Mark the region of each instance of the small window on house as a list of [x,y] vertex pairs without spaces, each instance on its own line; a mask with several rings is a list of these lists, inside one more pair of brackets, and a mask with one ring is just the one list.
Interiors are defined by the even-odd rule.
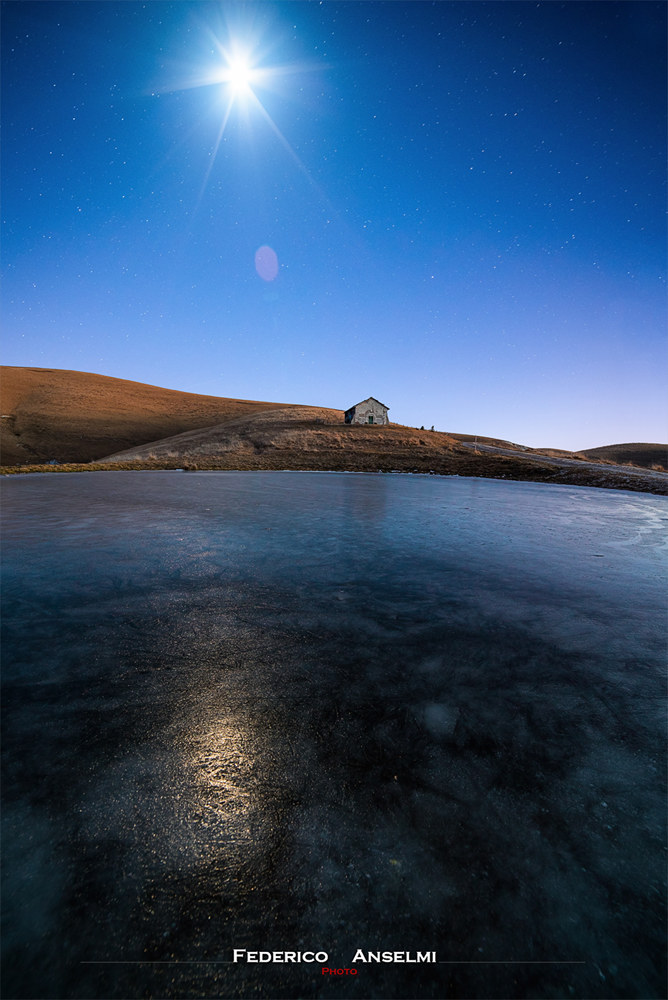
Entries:
[[373,415],[369,415],[368,419],[368,423],[373,425],[374,419]]

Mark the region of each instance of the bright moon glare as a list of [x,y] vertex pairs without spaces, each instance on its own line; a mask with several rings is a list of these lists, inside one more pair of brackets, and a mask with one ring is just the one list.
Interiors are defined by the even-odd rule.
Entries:
[[227,80],[235,94],[247,93],[251,90],[251,86],[254,76],[254,71],[247,59],[237,57],[229,62],[226,76]]
[[[211,39],[221,58],[217,68],[205,76],[196,78],[188,86],[193,87],[214,85],[224,85],[222,100],[224,110],[215,142],[199,195],[198,204],[204,193],[231,115],[235,106],[243,110],[245,118],[250,121],[252,117],[248,114],[251,110],[265,122],[300,169],[307,177],[310,183],[315,184],[307,170],[258,97],[255,88],[262,89],[271,85],[273,80],[290,73],[298,73],[307,70],[309,66],[292,65],[267,67],[257,55],[256,46],[245,47],[233,41],[228,49],[211,31]],[[271,277],[264,280],[274,280],[277,264]]]

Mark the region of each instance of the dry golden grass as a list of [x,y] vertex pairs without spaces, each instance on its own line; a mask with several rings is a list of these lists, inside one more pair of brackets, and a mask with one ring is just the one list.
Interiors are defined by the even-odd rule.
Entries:
[[298,453],[303,456],[344,453],[351,456],[365,454],[376,458],[385,451],[398,454],[405,450],[415,454],[439,456],[461,448],[450,436],[441,433],[417,430],[399,425],[375,426],[344,424],[343,411],[312,407],[293,406],[268,410],[211,427],[191,431],[137,448],[130,449],[105,457],[106,462],[177,459],[188,462],[210,461],[235,455],[240,458],[269,453]]
[[0,463],[6,465],[46,462],[54,459],[60,462],[88,462],[113,452],[196,428],[211,425],[274,407],[276,403],[221,398],[181,392],[99,375],[72,371],[2,366],[0,370],[1,424]]
[[582,453],[587,460],[596,460],[651,469],[658,471],[668,471],[668,445],[664,444],[644,443],[627,443],[607,446],[587,450]]
[[[668,478],[653,472],[626,473],[602,458],[594,465],[588,453],[574,454],[553,449],[541,453],[500,439],[477,437],[480,446],[502,448],[505,454],[470,448],[473,435],[449,434],[391,424],[387,426],[345,425],[342,410],[202,396],[78,372],[7,368],[2,370],[3,473],[173,469],[198,470],[296,470],[429,473],[546,482],[667,493]],[[55,458],[61,465],[42,464]]]
[[530,449],[531,453],[543,455],[554,458],[561,458],[575,460],[579,461],[594,462],[598,464],[615,464],[610,462],[604,463],[602,459],[589,458],[584,452],[571,452],[561,449],[546,448],[542,449]]

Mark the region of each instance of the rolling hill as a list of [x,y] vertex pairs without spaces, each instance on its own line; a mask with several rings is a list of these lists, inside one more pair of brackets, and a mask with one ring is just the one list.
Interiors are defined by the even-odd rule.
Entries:
[[668,446],[663,444],[641,443],[629,443],[625,444],[618,444],[585,450],[582,454],[592,459],[612,462],[616,464],[637,466],[652,469],[658,468],[668,472]]
[[[400,425],[376,426],[345,425],[342,410],[304,405],[204,396],[88,373],[48,369],[4,367],[0,369],[2,405],[1,465],[8,471],[54,468],[68,470],[94,468],[122,469],[165,468],[244,470],[398,471],[513,479],[668,493],[668,477],[665,472],[666,445],[616,445],[576,454],[553,449],[538,450],[495,438],[420,430]],[[613,464],[612,456],[637,466]]]
[[90,462],[112,452],[274,407],[276,403],[229,399],[182,392],[95,374],[64,370],[1,366],[0,371],[0,395],[2,411],[0,445],[0,465],[10,465],[49,462]]

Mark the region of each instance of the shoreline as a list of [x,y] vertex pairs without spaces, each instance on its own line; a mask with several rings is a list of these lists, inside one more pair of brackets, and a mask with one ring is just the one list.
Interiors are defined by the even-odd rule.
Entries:
[[266,457],[249,456],[246,461],[159,462],[105,462],[45,464],[0,467],[0,477],[58,473],[129,472],[297,472],[424,475],[448,477],[490,479],[504,481],[529,482],[646,493],[651,495],[668,496],[668,474],[645,470],[583,463],[583,467],[549,464],[539,465],[535,460],[522,462],[511,458],[485,456],[485,460],[448,462],[449,468],[429,468],[430,463],[418,462],[354,462],[324,463],[302,461],[281,462],[277,455],[275,461],[270,460]]

